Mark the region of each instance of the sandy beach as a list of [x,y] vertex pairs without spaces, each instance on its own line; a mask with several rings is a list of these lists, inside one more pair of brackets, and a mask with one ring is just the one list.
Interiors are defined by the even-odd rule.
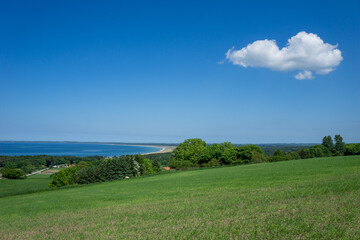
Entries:
[[141,146],[150,147],[154,147],[161,148],[161,150],[155,152],[145,153],[141,155],[145,155],[157,153],[169,153],[173,151],[176,147],[177,146],[171,146],[155,145],[143,145]]

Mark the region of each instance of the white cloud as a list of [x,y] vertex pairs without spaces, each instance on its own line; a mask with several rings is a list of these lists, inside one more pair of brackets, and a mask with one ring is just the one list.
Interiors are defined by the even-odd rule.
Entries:
[[235,65],[239,65],[243,67],[263,67],[278,71],[288,71],[301,70],[295,77],[297,79],[313,79],[312,70],[317,74],[327,74],[332,71],[338,66],[343,59],[341,55],[341,51],[337,49],[337,45],[332,45],[324,42],[320,37],[312,33],[300,32],[295,36],[291,37],[288,41],[287,45],[280,50],[275,40],[259,40],[254,42],[239,50],[229,49],[225,58]]
[[299,72],[299,73],[295,75],[295,78],[299,80],[312,79],[314,78],[311,71],[306,70],[302,72]]

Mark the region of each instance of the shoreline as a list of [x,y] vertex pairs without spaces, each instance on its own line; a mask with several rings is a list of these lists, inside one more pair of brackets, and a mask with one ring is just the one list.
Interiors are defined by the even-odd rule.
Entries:
[[152,145],[134,144],[117,144],[111,143],[109,144],[104,144],[107,145],[114,145],[131,146],[149,147],[156,148],[160,148],[160,150],[146,153],[139,153],[142,155],[154,154],[161,153],[168,153],[173,151],[176,147],[177,146],[172,146],[156,145]]
[[[175,145],[166,145],[158,144],[160,145],[154,144],[138,144],[112,143],[100,143],[79,142],[75,142],[71,143],[67,141],[66,144],[81,144],[98,145],[127,146],[137,147],[150,148],[156,148],[156,150],[154,149],[149,150],[150,152],[143,151],[139,152],[131,153],[134,154],[147,155],[152,154],[169,153],[173,151],[176,147]],[[0,141],[0,143],[18,143],[21,141],[9,141],[3,142],[5,141]],[[27,154],[12,155],[1,154],[0,152],[0,155],[9,156],[17,156],[26,155],[27,157]],[[37,154],[29,154],[29,156],[44,155],[48,155],[45,153],[41,153]],[[52,154],[48,156],[66,156],[64,155],[55,155]],[[50,143],[62,143],[64,144],[65,142],[47,142]],[[84,157],[85,156],[69,155],[70,156],[80,157]],[[116,156],[121,156],[125,154],[120,154],[122,155],[113,155]],[[105,156],[105,155],[102,157],[113,157],[111,156]],[[31,143],[40,143],[40,142],[34,142]],[[22,142],[25,143],[30,143],[32,142]],[[41,143],[45,143],[46,142],[42,142]],[[87,156],[91,156],[93,155],[89,155]]]
[[[144,147],[153,147],[162,148],[158,151],[147,153],[143,153],[142,155],[156,154],[165,153],[170,153],[177,147],[175,146],[171,146],[155,145],[142,145]],[[140,145],[136,145],[139,146],[140,146]]]

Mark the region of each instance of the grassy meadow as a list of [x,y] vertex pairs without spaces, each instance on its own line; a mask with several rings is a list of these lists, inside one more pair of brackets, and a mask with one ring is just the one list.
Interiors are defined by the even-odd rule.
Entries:
[[38,175],[33,175],[28,177],[24,180],[20,179],[13,180],[2,178],[4,179],[0,179],[0,198],[6,196],[13,195],[22,194],[39,191],[48,189],[48,185],[51,179],[49,175],[36,174]]
[[360,156],[349,156],[298,160],[279,162],[172,172],[127,180],[95,184],[57,190],[37,192],[0,198],[0,239],[201,239],[360,239]]

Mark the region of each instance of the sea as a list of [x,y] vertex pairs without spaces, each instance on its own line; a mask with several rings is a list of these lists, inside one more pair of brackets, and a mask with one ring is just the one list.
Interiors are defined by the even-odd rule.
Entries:
[[80,157],[89,156],[102,156],[106,157],[136,154],[142,154],[156,152],[162,150],[159,147],[143,146],[117,145],[113,144],[89,143],[74,143],[52,142],[0,142],[0,155],[16,156],[25,155],[42,155],[65,156],[76,156]]

